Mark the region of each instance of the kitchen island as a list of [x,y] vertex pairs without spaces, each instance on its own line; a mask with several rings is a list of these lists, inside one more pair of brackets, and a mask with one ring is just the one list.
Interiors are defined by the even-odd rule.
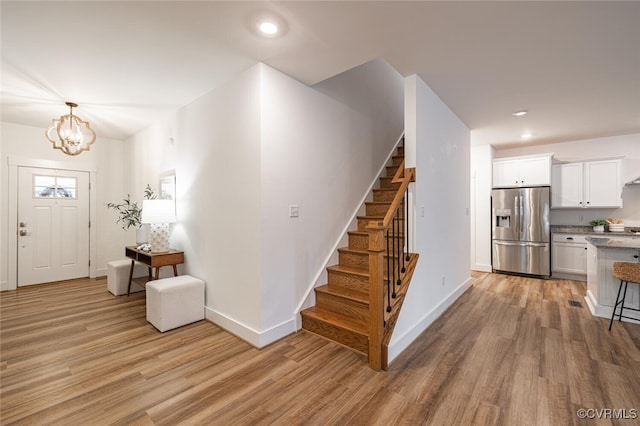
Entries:
[[[610,318],[612,314],[620,281],[613,277],[613,263],[621,261],[626,262],[640,262],[640,236],[614,236],[610,235],[604,236],[596,236],[590,235],[585,238],[588,243],[587,252],[587,294],[585,298],[591,313],[595,316]],[[630,284],[628,288],[625,300],[625,307],[640,309],[640,285]],[[626,315],[636,318],[640,321],[640,312],[624,310]]]

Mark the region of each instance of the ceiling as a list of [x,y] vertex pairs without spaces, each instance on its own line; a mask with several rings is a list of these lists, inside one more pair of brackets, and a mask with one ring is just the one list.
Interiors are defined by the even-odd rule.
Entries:
[[[418,74],[472,131],[473,143],[488,143],[503,147],[561,142],[612,135],[640,133],[640,2],[455,2],[411,2],[389,1],[321,2],[105,1],[63,2],[1,1],[2,107],[1,121],[47,128],[54,117],[68,113],[65,100],[80,104],[74,113],[91,122],[99,137],[124,139],[178,109],[260,61],[310,85],[376,58],[383,58],[404,76]],[[253,31],[254,20],[262,13],[274,13],[286,22],[286,34],[277,38],[262,38]],[[519,135],[527,129],[534,136],[523,144]],[[530,113],[523,117],[514,117],[511,113],[524,108]]]

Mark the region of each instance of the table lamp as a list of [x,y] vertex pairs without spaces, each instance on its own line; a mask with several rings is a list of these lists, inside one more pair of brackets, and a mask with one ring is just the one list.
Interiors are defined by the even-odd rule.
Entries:
[[169,251],[169,223],[176,223],[175,208],[174,200],[143,200],[141,222],[150,225],[149,240],[152,252],[165,252]]

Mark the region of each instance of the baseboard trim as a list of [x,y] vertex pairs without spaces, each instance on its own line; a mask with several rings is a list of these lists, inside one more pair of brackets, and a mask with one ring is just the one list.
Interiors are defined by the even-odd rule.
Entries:
[[[601,305],[597,303],[593,295],[590,290],[587,290],[587,294],[584,298],[591,313],[594,316],[610,319],[613,313],[613,307]],[[632,319],[622,318],[623,323],[624,322],[636,323],[640,322],[640,312],[628,310],[624,310],[624,315],[633,317],[636,320]]]
[[259,331],[221,313],[216,311],[209,307],[205,307],[205,315],[206,319],[257,348],[262,348],[296,331],[296,324],[295,317],[262,331]]
[[471,286],[472,279],[470,277],[460,285],[441,302],[429,312],[424,315],[416,324],[401,335],[396,338],[392,338],[388,348],[388,358],[390,363],[401,353],[425,330]]
[[0,282],[0,291],[7,291],[9,290],[8,281],[4,281]]
[[476,264],[471,268],[473,271],[488,272],[492,272],[492,265],[482,264]]

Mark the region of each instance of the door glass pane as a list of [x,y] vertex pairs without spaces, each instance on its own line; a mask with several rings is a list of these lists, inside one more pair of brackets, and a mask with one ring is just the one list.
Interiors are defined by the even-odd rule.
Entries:
[[77,182],[75,177],[62,177],[50,176],[34,175],[34,198],[68,198],[75,199],[77,196]]
[[76,178],[70,177],[57,177],[57,196],[61,198],[76,198]]
[[47,197],[55,197],[55,190],[56,180],[55,176],[40,176],[36,175],[34,178],[34,197],[38,198]]

